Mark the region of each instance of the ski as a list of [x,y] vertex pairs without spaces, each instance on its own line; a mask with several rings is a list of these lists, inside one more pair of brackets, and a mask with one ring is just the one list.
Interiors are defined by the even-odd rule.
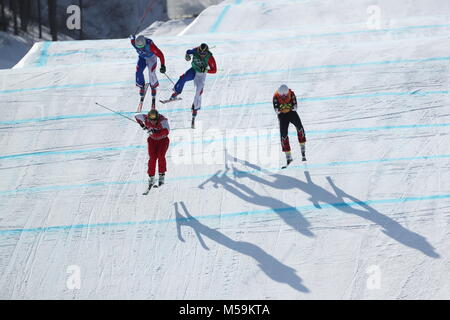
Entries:
[[178,98],[163,100],[159,100],[160,102],[164,104],[169,102],[181,100],[183,99],[180,97],[176,97]]
[[152,188],[156,188],[159,187],[155,184],[150,184],[152,185],[149,185],[142,195],[148,195],[148,194]]
[[147,189],[143,194],[143,195],[147,195],[150,191],[152,189],[158,188],[164,185],[164,183],[160,184],[155,184],[147,188]]
[[147,191],[143,191],[145,192],[141,194],[143,195],[148,195],[148,194],[152,188],[154,186],[150,186],[145,190]]
[[[288,161],[287,161],[286,165],[282,166],[281,169],[285,169],[291,164],[293,160],[292,159]],[[302,156],[302,161],[307,161],[306,157],[303,155]]]
[[141,98],[140,96],[140,101],[138,105],[137,112],[141,112],[143,105],[146,95],[149,85],[149,83],[145,84],[144,90],[144,94]]
[[291,164],[293,160],[291,158],[289,161],[288,159],[286,165],[282,166],[281,169],[286,169],[290,164],[290,162]]

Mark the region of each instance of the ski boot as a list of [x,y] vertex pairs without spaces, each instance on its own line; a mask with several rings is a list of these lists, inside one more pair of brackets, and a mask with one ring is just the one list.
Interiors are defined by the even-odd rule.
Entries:
[[286,151],[288,152],[285,152],[286,158],[286,167],[289,166],[289,165],[293,160],[292,156],[290,151]]
[[288,150],[286,153],[285,151],[286,159],[286,165],[282,166],[281,169],[284,169],[288,167],[289,165],[293,160],[291,154],[290,150],[289,152]]
[[194,109],[194,104],[192,104],[192,109],[191,107],[192,113],[191,128],[194,129],[195,129],[195,118],[197,115],[197,111],[198,110]]
[[154,176],[149,176],[149,181],[148,179],[149,183],[147,188],[144,192],[143,195],[147,195],[150,191],[154,185]]
[[175,100],[177,98],[178,94],[174,91],[169,99],[169,101]]
[[158,186],[162,186],[164,184],[165,174],[166,173],[160,173],[159,176]]
[[303,142],[301,145],[302,161],[306,161],[305,150],[305,145]]

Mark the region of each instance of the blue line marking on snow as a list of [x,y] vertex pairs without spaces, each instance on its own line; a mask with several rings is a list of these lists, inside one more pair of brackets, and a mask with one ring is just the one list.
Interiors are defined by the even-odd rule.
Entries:
[[40,55],[36,64],[37,66],[41,67],[46,65],[47,61],[49,56],[48,51],[51,44],[51,41],[45,41],[42,45],[42,47]]
[[[439,124],[422,124],[400,125],[389,125],[374,127],[349,128],[343,128],[319,130],[306,131],[306,133],[310,135],[313,134],[331,133],[348,132],[374,131],[380,130],[401,129],[421,128],[442,127],[450,127],[450,123],[441,123]],[[296,132],[292,132],[292,136],[296,136]]]
[[107,86],[120,85],[132,83],[136,83],[133,81],[114,81],[116,82],[94,83],[77,84],[57,85],[50,86],[31,88],[16,89],[0,90],[0,94],[11,93],[16,93],[30,91],[48,90],[53,89],[64,89],[83,88],[88,87]]
[[41,122],[58,120],[73,119],[95,118],[98,117],[106,117],[111,116],[116,114],[113,113],[98,113],[94,114],[74,115],[65,115],[49,117],[39,118],[33,118],[20,120],[6,121],[1,121],[0,124],[7,125],[20,124],[34,122]]
[[[366,29],[354,31],[331,33],[301,35],[282,38],[270,39],[258,39],[237,41],[233,41],[233,43],[246,42],[255,42],[278,40],[276,41],[290,40],[299,38],[335,36],[338,35],[353,34],[369,32],[399,32],[411,30],[434,28],[445,28],[450,27],[450,24],[444,24],[442,25],[432,25],[410,26],[388,29],[370,30]],[[127,51],[132,50],[128,47],[124,48],[91,49],[74,50],[67,52],[49,54],[45,51],[43,57],[43,63],[36,62],[36,66],[41,66],[45,65],[49,57],[65,56],[75,54],[81,54],[114,51]],[[163,47],[195,46],[195,43],[162,44],[158,46]],[[233,31],[232,34],[241,33],[246,33],[272,31],[269,29],[265,30],[257,29],[259,30],[241,31]],[[222,41],[209,41],[210,45],[215,45],[228,42]],[[194,35],[185,35],[188,36],[203,36],[200,34],[196,34]],[[65,43],[70,43],[76,41],[65,41]],[[227,34],[231,32],[218,33],[221,34]],[[161,38],[168,38],[166,37],[158,37]],[[172,38],[173,36],[168,37]],[[50,41],[48,45],[50,45]]]
[[[414,59],[404,59],[377,61],[347,64],[322,65],[306,67],[302,67],[287,69],[278,69],[252,72],[240,73],[225,75],[216,75],[208,76],[209,79],[217,79],[231,77],[237,77],[259,75],[272,73],[295,72],[318,69],[337,68],[347,68],[367,66],[373,66],[390,64],[413,63],[421,63],[441,61],[450,61],[450,57],[430,57],[432,58]],[[67,89],[89,87],[118,85],[121,84],[134,84],[134,81],[117,81],[113,82],[98,83],[84,84],[77,84],[59,85],[31,88],[0,90],[0,94],[16,93],[30,91],[34,91],[56,89]],[[167,79],[161,79],[160,82],[165,82],[170,81]]]
[[[57,185],[41,187],[22,188],[22,189],[0,191],[0,196],[21,193],[36,193],[57,190],[77,189],[81,188],[98,187],[117,185],[139,184],[146,183],[144,180],[133,180],[131,181],[101,182],[73,185]],[[320,167],[349,166],[373,163],[400,162],[399,161],[427,160],[440,159],[450,159],[450,154],[446,154],[444,155],[418,156],[412,157],[388,158],[365,160],[346,161],[312,164],[308,164],[308,168]],[[175,177],[165,179],[171,181],[207,179],[213,177],[213,174],[203,174],[205,175]],[[267,172],[273,171],[275,172],[279,170],[279,167],[275,168],[271,168],[259,170],[237,171],[240,173],[249,173],[260,172],[263,170]],[[292,165],[285,170],[305,169],[303,165],[298,166]]]
[[450,91],[444,90],[438,91],[416,92],[380,92],[363,94],[351,95],[334,96],[326,97],[317,97],[301,98],[297,100],[304,101],[317,101],[332,100],[347,99],[364,98],[368,98],[384,96],[397,96],[414,95],[418,95],[423,96],[435,94],[449,94]]
[[[219,219],[253,215],[268,214],[279,214],[280,212],[301,211],[311,211],[313,212],[318,210],[329,209],[337,207],[350,206],[363,206],[383,204],[391,204],[418,201],[424,201],[450,199],[450,194],[443,194],[439,195],[436,195],[413,197],[382,199],[359,201],[354,201],[330,203],[321,203],[321,207],[320,209],[313,205],[305,205],[293,207],[288,207],[264,209],[244,211],[227,213],[211,214],[200,216],[193,217],[198,220],[209,219]],[[185,217],[179,218],[153,220],[118,222],[111,222],[88,224],[67,225],[43,227],[36,227],[36,228],[0,230],[0,235],[23,233],[43,232],[67,230],[82,229],[91,229],[109,227],[119,227],[169,223],[174,223],[178,221],[189,221],[190,217]]]
[[[439,94],[449,94],[450,91],[441,90],[439,91],[409,92],[383,92],[363,94],[322,97],[314,97],[298,98],[299,101],[318,101],[335,100],[378,97],[385,96],[406,96],[410,95],[421,96],[425,96]],[[18,120],[0,121],[0,125],[12,125],[33,122],[39,122],[55,120],[70,119],[92,118],[105,116],[106,118],[116,114],[113,113],[95,113],[97,114],[74,115],[64,115],[52,117],[38,118],[26,119]],[[202,107],[203,112],[204,111],[248,107],[258,107],[272,104],[272,102],[254,102],[254,103],[227,105],[215,105]],[[178,108],[176,109],[169,109],[164,111],[164,113],[169,113],[190,111],[192,108]],[[119,112],[125,115],[132,115],[136,112]]]
[[[49,151],[35,152],[0,156],[0,160],[40,156],[63,155],[68,155],[94,152],[115,151],[128,150],[145,149],[147,145],[136,145],[134,146],[105,147],[75,150]],[[442,127],[450,127],[450,123],[443,123],[439,124],[420,124],[383,126],[375,127],[347,128],[341,128],[321,130],[306,130],[306,136],[312,135],[333,133],[352,132],[357,132],[372,131],[385,130],[408,129]],[[265,134],[267,135],[242,136],[204,140],[183,141],[171,143],[173,147],[183,144],[195,144],[202,143],[207,144],[209,143],[220,142],[237,139],[237,140],[254,139],[262,139],[270,137],[278,139],[279,137],[277,132],[277,135]],[[297,132],[290,132],[289,136],[295,137]]]
[[[419,63],[439,61],[450,61],[450,57],[432,57],[434,58],[414,59],[405,59],[377,61],[361,63],[341,64],[326,65],[322,65],[306,67],[301,67],[286,69],[280,69],[261,71],[250,72],[233,74],[227,75],[226,77],[233,77],[248,76],[265,74],[276,73],[301,71],[305,71],[318,69],[339,68],[350,68],[368,66],[384,65],[388,64],[409,63]],[[212,79],[225,77],[226,76],[214,75],[208,77]]]
[[211,27],[209,31],[209,33],[215,33],[231,6],[232,5],[225,5],[215,22]]
[[0,160],[7,159],[13,159],[27,157],[41,156],[54,155],[66,155],[97,152],[112,151],[116,151],[132,149],[139,149],[147,147],[143,145],[141,146],[132,146],[110,147],[105,147],[86,149],[73,150],[53,151],[48,151],[28,153],[11,155],[4,156],[0,156]]

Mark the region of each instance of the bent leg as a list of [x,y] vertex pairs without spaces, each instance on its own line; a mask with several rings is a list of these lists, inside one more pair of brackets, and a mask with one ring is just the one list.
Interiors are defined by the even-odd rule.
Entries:
[[147,65],[146,60],[143,58],[139,57],[137,63],[136,68],[136,72],[135,76],[136,86],[143,88],[145,84],[145,80],[144,75],[143,73]]
[[306,138],[304,129],[298,113],[294,111],[289,113],[290,117],[290,122],[296,127],[297,131],[298,140],[300,144],[304,144],[306,142]]
[[290,119],[291,123],[293,123],[297,130],[297,135],[299,143],[301,148],[302,158],[303,161],[306,161],[305,152],[305,148],[306,138],[305,131],[302,124],[299,116],[297,112],[294,111],[289,113],[290,115]]
[[148,170],[147,172],[149,176],[154,176],[155,174],[156,169],[157,153],[157,142],[159,141],[156,141],[150,138],[149,137],[147,141],[148,143],[148,151],[149,157],[148,166]]
[[166,164],[166,158],[165,156],[169,146],[170,139],[167,137],[163,139],[158,141],[158,148],[157,152],[158,164],[158,170],[159,174],[163,174],[167,171]]
[[149,81],[151,89],[151,94],[153,97],[156,96],[156,89],[159,85],[158,79],[156,74],[157,60],[156,56],[152,56],[152,57],[146,59],[147,67],[148,65]]
[[194,84],[196,89],[196,93],[194,98],[193,107],[193,115],[197,113],[197,112],[201,107],[201,101],[206,77],[206,73],[197,73],[195,76],[194,80]]
[[285,114],[281,114],[278,116],[279,122],[280,132],[281,144],[283,153],[284,152],[288,152],[291,150],[289,142],[288,131],[289,124],[290,122],[288,116],[287,118]]
[[196,72],[195,71],[193,68],[191,68],[185,72],[179,79],[175,85],[174,90],[177,94],[180,94],[183,90],[185,83],[194,79],[195,77]]

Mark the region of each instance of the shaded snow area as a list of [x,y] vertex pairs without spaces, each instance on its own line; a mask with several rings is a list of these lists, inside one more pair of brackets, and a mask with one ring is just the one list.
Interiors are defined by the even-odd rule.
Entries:
[[[0,31],[0,69],[9,69],[15,67],[20,61],[32,48],[34,43],[38,41],[44,42],[52,39],[48,28],[44,26],[42,27],[41,36],[41,40],[39,37],[39,30],[37,25],[31,24],[26,33],[20,31],[18,36],[13,34]],[[65,40],[73,40],[68,36],[60,34],[58,39]]]
[[[163,24],[167,31],[148,30],[156,44],[165,53],[168,78],[159,73],[158,100],[170,97],[173,82],[191,66],[184,58],[186,50],[206,41],[211,48],[218,66],[217,74],[207,76],[196,129],[190,129],[190,110],[195,91],[193,82],[187,83],[179,101],[156,106],[171,125],[166,185],[143,196],[147,181],[147,135],[137,124],[98,106],[96,102],[132,118],[140,98],[134,82],[137,56],[127,39],[48,42],[37,43],[14,69],[0,70],[0,299],[450,299],[450,93],[449,82],[450,54],[450,2],[446,0],[349,0],[271,1],[231,0],[209,7],[181,31],[182,21]],[[302,162],[295,129],[290,126],[290,140],[294,161],[285,171],[279,168],[285,163],[279,140],[278,122],[272,106],[272,94],[283,82],[295,91],[299,101],[299,113],[306,131],[306,162]],[[144,109],[149,110],[151,99],[145,100]]]
[[0,69],[8,69],[13,67],[21,58],[25,56],[28,51],[29,51],[33,44],[25,39],[21,37],[12,35],[4,32],[0,32],[0,48],[1,52],[0,57]]

